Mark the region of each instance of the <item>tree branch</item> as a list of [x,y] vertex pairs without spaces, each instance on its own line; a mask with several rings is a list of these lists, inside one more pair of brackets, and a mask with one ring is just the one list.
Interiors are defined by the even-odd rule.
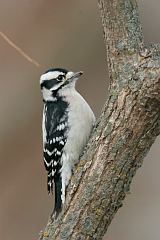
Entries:
[[159,45],[154,45],[147,48],[143,47],[143,42],[142,33],[139,21],[137,5],[135,0],[99,0],[99,5],[103,26],[108,59],[108,63],[111,81],[109,89],[109,97],[103,108],[102,113],[97,123],[93,133],[79,164],[77,166],[68,188],[67,200],[62,213],[59,218],[52,223],[48,222],[47,226],[44,233],[40,238],[44,240],[48,239],[53,240],[74,239],[78,240],[89,239],[101,239],[118,209],[122,206],[122,202],[129,190],[131,181],[137,170],[142,164],[143,159],[160,132],[160,62]]

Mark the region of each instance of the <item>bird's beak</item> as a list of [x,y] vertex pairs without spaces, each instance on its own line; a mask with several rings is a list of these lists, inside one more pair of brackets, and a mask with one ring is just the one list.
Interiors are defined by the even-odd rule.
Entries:
[[84,73],[81,71],[74,73],[73,74],[72,78],[78,78]]
[[81,71],[78,72],[70,74],[66,80],[72,81],[73,79],[77,79],[84,73]]

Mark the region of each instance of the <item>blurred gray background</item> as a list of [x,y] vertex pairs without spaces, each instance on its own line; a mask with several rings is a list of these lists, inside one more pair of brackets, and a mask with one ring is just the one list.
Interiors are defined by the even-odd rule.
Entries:
[[[41,119],[42,115],[42,100],[39,85],[39,75],[51,66],[60,66],[77,71],[82,70],[86,73],[78,82],[77,88],[87,100],[98,117],[107,95],[107,87],[108,83],[105,50],[103,39],[101,23],[96,1],[76,0],[63,1],[47,0],[24,0],[0,0],[0,30],[10,37],[13,41],[27,53],[39,62],[41,68],[37,68],[32,64],[28,62],[12,48],[0,37],[0,69],[1,73],[0,102],[0,185],[1,192],[0,199],[0,239],[7,240],[32,240],[38,238],[38,234],[45,225],[54,202],[53,197],[47,196],[46,183],[46,173],[43,166],[42,153]],[[160,142],[158,138],[146,158],[143,166],[138,172],[131,186],[131,194],[127,196],[123,206],[115,217],[104,240],[159,240],[160,214],[160,190],[159,186],[160,176],[159,172],[160,167],[159,154]],[[146,43],[153,42],[160,42],[159,19],[160,0],[139,0],[140,15]]]

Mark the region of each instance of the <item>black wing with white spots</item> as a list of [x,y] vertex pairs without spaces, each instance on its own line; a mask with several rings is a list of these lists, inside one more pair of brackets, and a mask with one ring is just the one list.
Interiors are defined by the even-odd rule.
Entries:
[[[57,184],[61,188],[61,181],[60,170],[62,166],[61,165],[61,158],[63,151],[64,146],[66,142],[67,132],[67,122],[68,118],[66,108],[67,110],[67,103],[61,99],[60,99],[55,102],[49,102],[45,103],[45,112],[44,110],[45,118],[45,124],[46,140],[44,144],[44,164],[46,169],[48,173],[48,178],[47,182],[48,192],[49,193],[53,192],[53,179],[55,183],[56,186]],[[60,198],[57,195],[58,191],[61,192],[61,189],[57,190],[55,185],[55,202],[56,204],[56,198]]]

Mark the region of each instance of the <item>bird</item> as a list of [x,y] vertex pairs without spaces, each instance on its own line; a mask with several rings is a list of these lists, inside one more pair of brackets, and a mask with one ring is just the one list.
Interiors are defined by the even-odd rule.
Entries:
[[40,76],[40,84],[43,100],[42,134],[43,136],[43,153],[44,165],[47,172],[47,184],[48,194],[53,194],[53,184],[55,184],[54,190],[55,198],[55,202],[53,211],[50,218],[57,217],[62,210],[66,196],[66,187],[68,186],[74,167],[79,161],[79,159],[89,139],[90,135],[95,123],[95,116],[90,106],[75,88],[76,83],[78,79],[83,73],[82,71],[76,72],[62,68],[51,68]]

